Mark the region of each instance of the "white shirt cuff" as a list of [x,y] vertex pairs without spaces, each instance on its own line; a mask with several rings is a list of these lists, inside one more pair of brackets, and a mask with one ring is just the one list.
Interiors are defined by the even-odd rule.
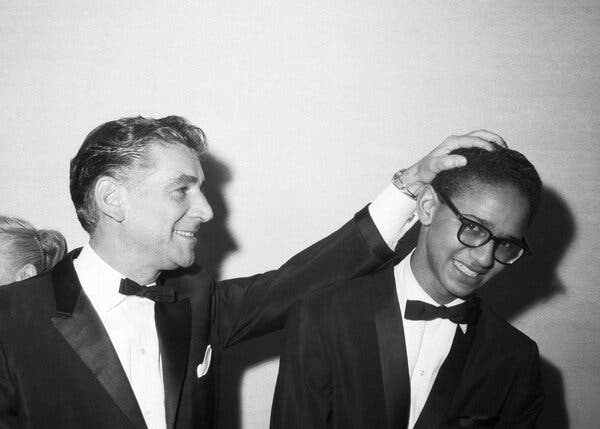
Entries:
[[416,202],[398,190],[393,184],[389,184],[377,197],[369,206],[369,213],[374,223],[384,240],[391,250],[395,249],[397,243],[400,239],[416,222],[419,219],[415,212],[416,208]]

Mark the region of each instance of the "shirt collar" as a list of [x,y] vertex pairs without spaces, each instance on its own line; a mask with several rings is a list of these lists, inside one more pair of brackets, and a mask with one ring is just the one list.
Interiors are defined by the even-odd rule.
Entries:
[[98,312],[107,312],[124,301],[127,297],[119,293],[119,288],[121,279],[126,277],[106,263],[87,243],[83,248],[79,255],[74,261],[74,266],[82,287],[84,291]]
[[[404,313],[407,300],[418,300],[433,305],[438,306],[439,304],[428,295],[419,284],[415,277],[410,264],[411,258],[415,250],[414,250],[399,263],[395,266],[394,270],[400,307]],[[465,302],[463,299],[457,298],[444,306],[451,307]],[[465,333],[467,328],[467,324],[460,324],[461,330]]]

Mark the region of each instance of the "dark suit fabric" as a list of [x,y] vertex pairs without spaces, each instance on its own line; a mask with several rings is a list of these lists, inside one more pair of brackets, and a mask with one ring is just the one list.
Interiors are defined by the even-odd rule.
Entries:
[[[271,429],[399,429],[407,427],[410,401],[410,387],[402,319],[396,292],[393,266],[374,274],[341,283],[310,295],[291,310],[286,329],[286,340],[281,359],[271,419]],[[465,335],[458,328],[450,352],[442,366],[415,427],[419,429],[442,428],[530,428],[541,411],[543,399],[540,381],[540,364],[538,348],[534,342],[491,311],[482,302],[478,322],[469,326]]]
[[[199,266],[163,273],[159,281],[174,287],[178,302],[154,304],[164,377],[166,416],[169,429],[211,428],[216,426],[214,418],[217,407],[220,362],[223,351],[232,345],[252,337],[283,328],[287,310],[304,293],[342,279],[365,274],[381,264],[391,253],[379,235],[365,209],[338,231],[295,256],[279,269],[252,277],[216,282]],[[48,274],[0,288],[0,428],[146,428],[141,412],[109,337],[79,283],[72,262],[79,250],[71,253]],[[214,350],[209,371],[203,378],[197,378],[196,369],[203,360],[208,343]]]

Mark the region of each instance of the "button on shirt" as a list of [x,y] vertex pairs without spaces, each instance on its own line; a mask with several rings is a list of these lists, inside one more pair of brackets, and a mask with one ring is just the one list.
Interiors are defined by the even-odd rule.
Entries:
[[108,334],[131,386],[149,429],[166,429],[166,422],[164,402],[164,390],[159,346],[154,317],[154,302],[146,298],[122,295],[118,292],[121,279],[126,277],[115,270],[99,257],[90,246],[86,245],[73,263],[83,289],[101,320]]
[[[426,402],[441,366],[449,353],[454,337],[457,325],[445,319],[436,319],[429,321],[417,321],[409,320],[402,318],[405,339],[410,382],[410,411],[408,429],[413,428]],[[404,315],[406,300],[417,300],[434,305],[439,306],[419,285],[411,269],[410,260],[414,251],[395,267],[394,271],[399,304]],[[459,298],[445,306],[453,306],[465,302]],[[461,329],[466,333],[467,325],[461,325]]]

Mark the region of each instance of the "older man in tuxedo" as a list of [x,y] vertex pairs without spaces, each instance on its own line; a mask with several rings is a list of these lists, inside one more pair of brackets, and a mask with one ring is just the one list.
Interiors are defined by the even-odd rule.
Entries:
[[[194,265],[197,230],[214,215],[203,194],[204,176],[200,160],[206,144],[203,132],[182,118],[174,116],[158,119],[136,117],[107,122],[89,133],[71,164],[70,188],[77,215],[91,239],[83,248],[73,251],[49,273],[0,289],[0,428],[129,428],[184,429],[213,427],[218,395],[220,362],[223,351],[236,342],[282,328],[287,310],[300,295],[338,280],[365,274],[385,261],[415,205],[400,193],[386,190],[374,209],[365,208],[340,229],[292,258],[277,270],[246,278],[215,282],[201,267]],[[464,163],[463,157],[446,155],[455,145],[445,143],[415,165],[403,177],[410,182],[429,182],[438,171]],[[485,135],[464,137],[462,145],[490,147]]]
[[524,233],[538,205],[541,191],[541,181],[533,165],[520,153],[502,147],[490,152],[473,148],[452,152],[467,157],[466,166],[440,173],[430,184],[409,189],[417,198],[417,212],[421,225],[417,247],[399,262],[371,275],[343,282],[312,294],[293,310],[288,323],[285,349],[282,355],[272,414],[272,429],[334,429],[532,428],[542,408],[539,353],[536,344],[485,306],[474,293],[492,277],[530,252]]

